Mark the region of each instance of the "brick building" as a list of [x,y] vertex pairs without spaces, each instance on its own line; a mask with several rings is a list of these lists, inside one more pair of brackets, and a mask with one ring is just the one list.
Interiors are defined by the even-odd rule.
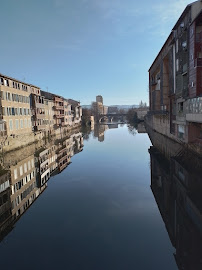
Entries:
[[202,1],[196,1],[187,6],[176,23],[166,41],[149,69],[149,91],[150,111],[147,118],[147,123],[157,131],[174,139],[189,144],[202,144]]

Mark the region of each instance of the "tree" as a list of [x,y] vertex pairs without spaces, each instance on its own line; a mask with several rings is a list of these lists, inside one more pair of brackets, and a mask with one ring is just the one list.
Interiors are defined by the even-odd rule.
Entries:
[[141,102],[139,104],[139,108],[142,108],[147,107],[147,103],[142,101],[141,99]]
[[126,116],[129,123],[134,123],[138,121],[136,109],[134,108],[130,108],[127,113],[127,116]]

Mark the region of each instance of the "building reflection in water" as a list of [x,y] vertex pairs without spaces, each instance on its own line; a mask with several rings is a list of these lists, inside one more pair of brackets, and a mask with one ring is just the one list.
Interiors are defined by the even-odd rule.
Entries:
[[98,124],[94,126],[94,136],[96,139],[97,137],[99,142],[103,142],[104,140],[104,135],[105,131],[107,131],[109,129],[114,129],[118,128],[118,123],[115,123],[111,124],[102,124],[98,125]]
[[62,139],[58,139],[49,142],[44,145],[44,141],[39,142],[35,145],[31,145],[4,155],[1,161],[0,172],[0,240],[2,240],[7,233],[11,231],[14,225],[22,215],[47,187],[47,182],[53,174],[59,173],[63,170],[70,164],[72,156],[82,151],[83,149],[83,139],[82,134],[80,131]]
[[[177,154],[171,153],[169,157],[166,157],[162,150],[164,150],[165,145],[161,148],[159,144],[158,147],[152,146],[149,151],[151,158],[151,188],[171,241],[176,250],[174,256],[179,269],[192,270],[197,270],[202,269],[202,190],[202,176],[201,159],[195,156],[187,150],[181,149]],[[169,148],[169,143],[167,145]]]

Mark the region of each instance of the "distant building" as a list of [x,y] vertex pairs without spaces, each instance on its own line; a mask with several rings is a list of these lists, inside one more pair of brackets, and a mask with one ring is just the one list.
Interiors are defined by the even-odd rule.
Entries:
[[103,104],[100,102],[92,102],[92,111],[94,115],[98,115],[103,114]]
[[108,106],[103,106],[103,113],[104,115],[108,114]]
[[99,102],[103,104],[103,97],[101,95],[97,95],[99,96],[96,96],[96,102]]
[[82,111],[82,107],[80,106],[80,102],[76,101],[77,100],[68,99],[68,103],[71,105],[72,111],[71,110],[72,114],[72,124],[77,124],[81,123]]

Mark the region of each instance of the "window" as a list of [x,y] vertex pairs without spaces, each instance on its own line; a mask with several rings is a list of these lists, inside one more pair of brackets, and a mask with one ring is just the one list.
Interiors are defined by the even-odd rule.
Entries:
[[16,130],[20,129],[19,128],[19,120],[17,118],[15,122]]
[[31,160],[32,168],[34,167],[34,159]]
[[23,168],[24,167],[20,166],[20,176],[24,175],[23,174]]
[[178,103],[178,112],[183,112],[183,102],[179,102],[181,103]]
[[178,125],[178,138],[183,139],[184,139],[185,131],[185,126],[181,125]]
[[24,173],[28,172],[27,171],[27,164],[25,162],[24,167]]
[[187,47],[187,41],[183,41],[182,44],[183,49],[186,49]]
[[23,118],[22,120],[21,118],[20,123],[21,128],[23,128]]
[[176,53],[178,53],[179,47],[179,42],[177,38],[176,43]]
[[180,25],[181,28],[184,28],[184,23],[183,21]]
[[13,129],[13,120],[9,120],[9,130],[12,131]]
[[9,80],[5,79],[4,80],[4,84],[5,86],[9,86]]
[[14,179],[16,180],[18,176],[17,175],[17,169],[14,169]]
[[24,127],[27,128],[27,119],[24,119]]

